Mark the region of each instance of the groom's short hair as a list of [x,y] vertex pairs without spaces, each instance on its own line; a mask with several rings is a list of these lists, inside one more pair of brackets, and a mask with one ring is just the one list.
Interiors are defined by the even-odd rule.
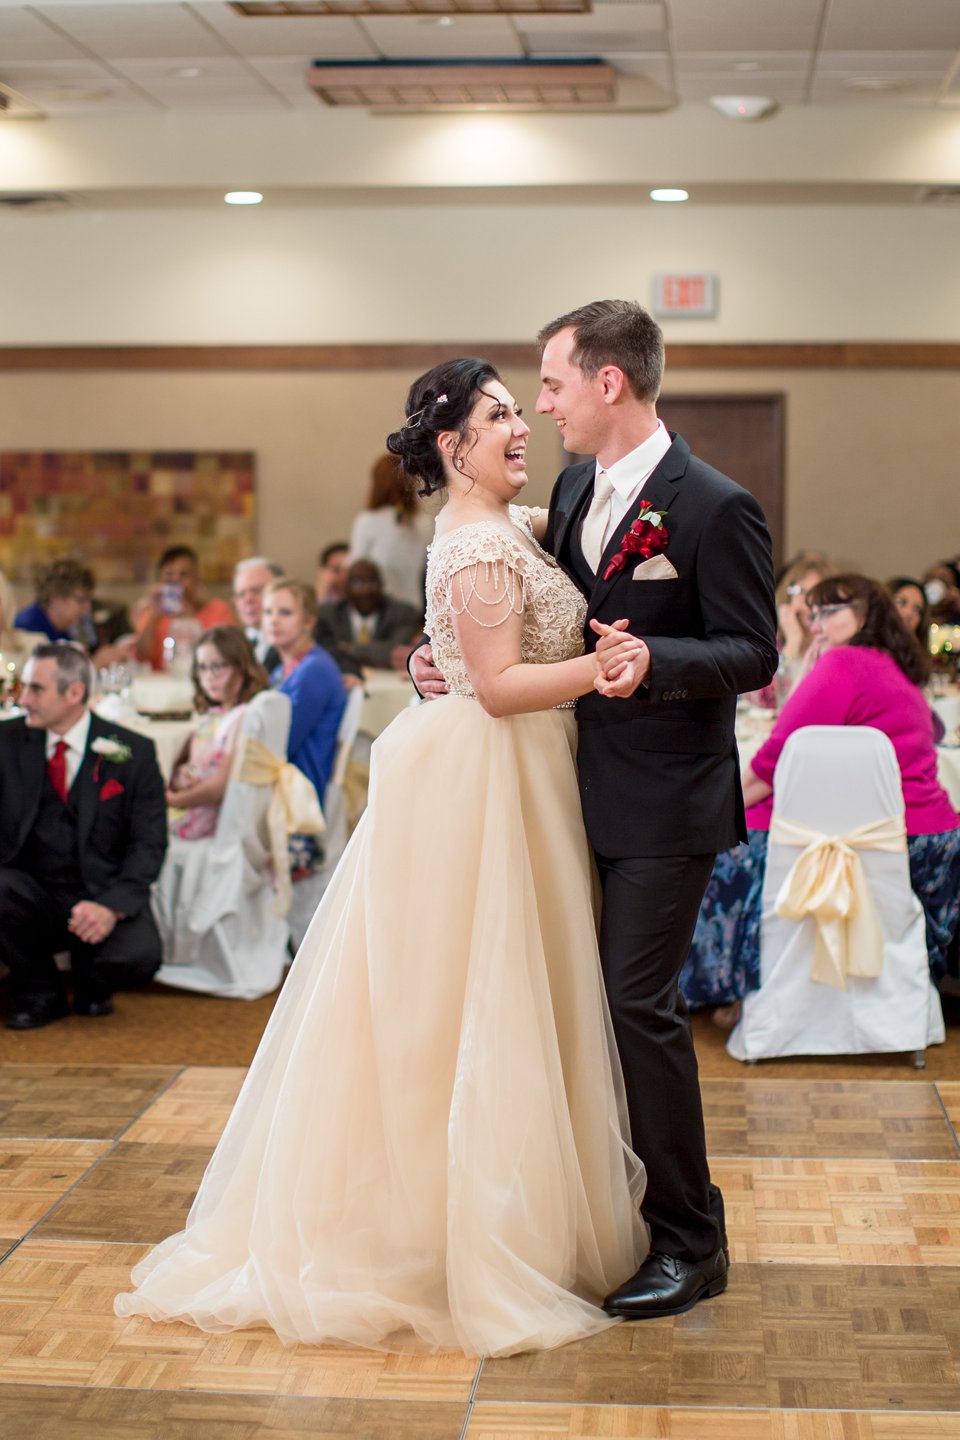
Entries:
[[653,403],[657,400],[662,385],[664,366],[664,344],[662,330],[653,318],[637,301],[604,300],[591,303],[560,316],[542,329],[537,338],[540,350],[561,330],[572,327],[576,333],[569,361],[592,379],[604,365],[612,365],[622,370],[636,399]]

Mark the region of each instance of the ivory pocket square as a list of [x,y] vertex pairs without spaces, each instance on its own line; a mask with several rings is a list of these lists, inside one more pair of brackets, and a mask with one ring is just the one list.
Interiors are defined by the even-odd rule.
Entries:
[[632,580],[678,579],[678,572],[665,554],[661,553],[644,560],[636,566],[632,573]]

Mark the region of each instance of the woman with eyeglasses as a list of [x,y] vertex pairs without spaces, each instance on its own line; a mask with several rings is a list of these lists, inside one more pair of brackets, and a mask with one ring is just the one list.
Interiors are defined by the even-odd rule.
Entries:
[[195,689],[195,706],[200,718],[176,765],[165,797],[175,813],[170,825],[171,834],[183,840],[199,840],[213,835],[229,774],[239,726],[248,702],[259,692],[268,688],[268,677],[255,658],[251,644],[239,626],[216,626],[206,631],[197,642],[192,671]]
[[813,586],[833,572],[833,567],[825,555],[817,551],[802,551],[787,563],[777,578],[775,597],[777,609],[777,640],[780,660],[776,677],[764,690],[750,693],[747,697],[752,703],[773,709],[786,698],[817,657],[811,650],[813,637],[808,623],[807,596]]
[[904,797],[911,884],[924,909],[930,970],[936,980],[945,974],[947,951],[960,919],[960,819],[938,779],[933,714],[921,688],[930,673],[930,658],[905,627],[886,587],[862,575],[842,574],[821,581],[808,592],[810,630],[822,654],[782,709],[772,732],[742,776],[749,843],[718,857],[701,910],[690,954],[679,981],[691,1007],[723,1007],[714,1017],[720,1024],[734,1024],[740,998],[759,985],[759,939],[761,900],[776,765],[788,736],[807,725],[852,725],[876,727],[888,736],[896,750]]

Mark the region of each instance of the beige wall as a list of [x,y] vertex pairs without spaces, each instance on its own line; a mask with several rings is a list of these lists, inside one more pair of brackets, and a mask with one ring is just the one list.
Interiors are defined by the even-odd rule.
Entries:
[[[222,448],[255,450],[258,464],[258,547],[304,577],[311,576],[318,547],[347,534],[352,517],[365,501],[369,470],[387,432],[399,423],[409,373],[0,373],[0,449]],[[786,550],[814,546],[881,576],[897,571],[918,572],[935,559],[960,550],[960,509],[957,458],[960,454],[960,372],[750,371],[668,373],[668,392],[782,391],[786,398]],[[530,499],[544,502],[562,459],[558,438],[549,423],[533,416],[537,377],[530,371],[505,377],[532,418]]]
[[715,318],[675,320],[666,326],[667,341],[950,341],[960,338],[960,212],[948,206],[676,205],[510,201],[504,194],[484,204],[445,196],[442,203],[243,208],[0,212],[0,344],[193,344],[477,342],[529,341],[549,318],[601,295],[626,295],[650,304],[654,274],[705,270],[719,277],[719,310]]

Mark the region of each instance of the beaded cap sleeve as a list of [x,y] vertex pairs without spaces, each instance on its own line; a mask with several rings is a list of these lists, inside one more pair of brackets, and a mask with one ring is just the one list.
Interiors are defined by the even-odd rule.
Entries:
[[[540,549],[533,536],[527,507],[510,506],[510,518],[517,530],[488,520],[461,527],[435,539],[428,552],[426,626],[436,663],[454,695],[475,698],[456,639],[454,618],[466,608],[479,624],[496,625],[512,613],[522,614],[521,659],[527,663],[552,663],[582,655],[586,601],[553,558]],[[478,599],[474,588],[479,574],[503,601],[492,606]]]

